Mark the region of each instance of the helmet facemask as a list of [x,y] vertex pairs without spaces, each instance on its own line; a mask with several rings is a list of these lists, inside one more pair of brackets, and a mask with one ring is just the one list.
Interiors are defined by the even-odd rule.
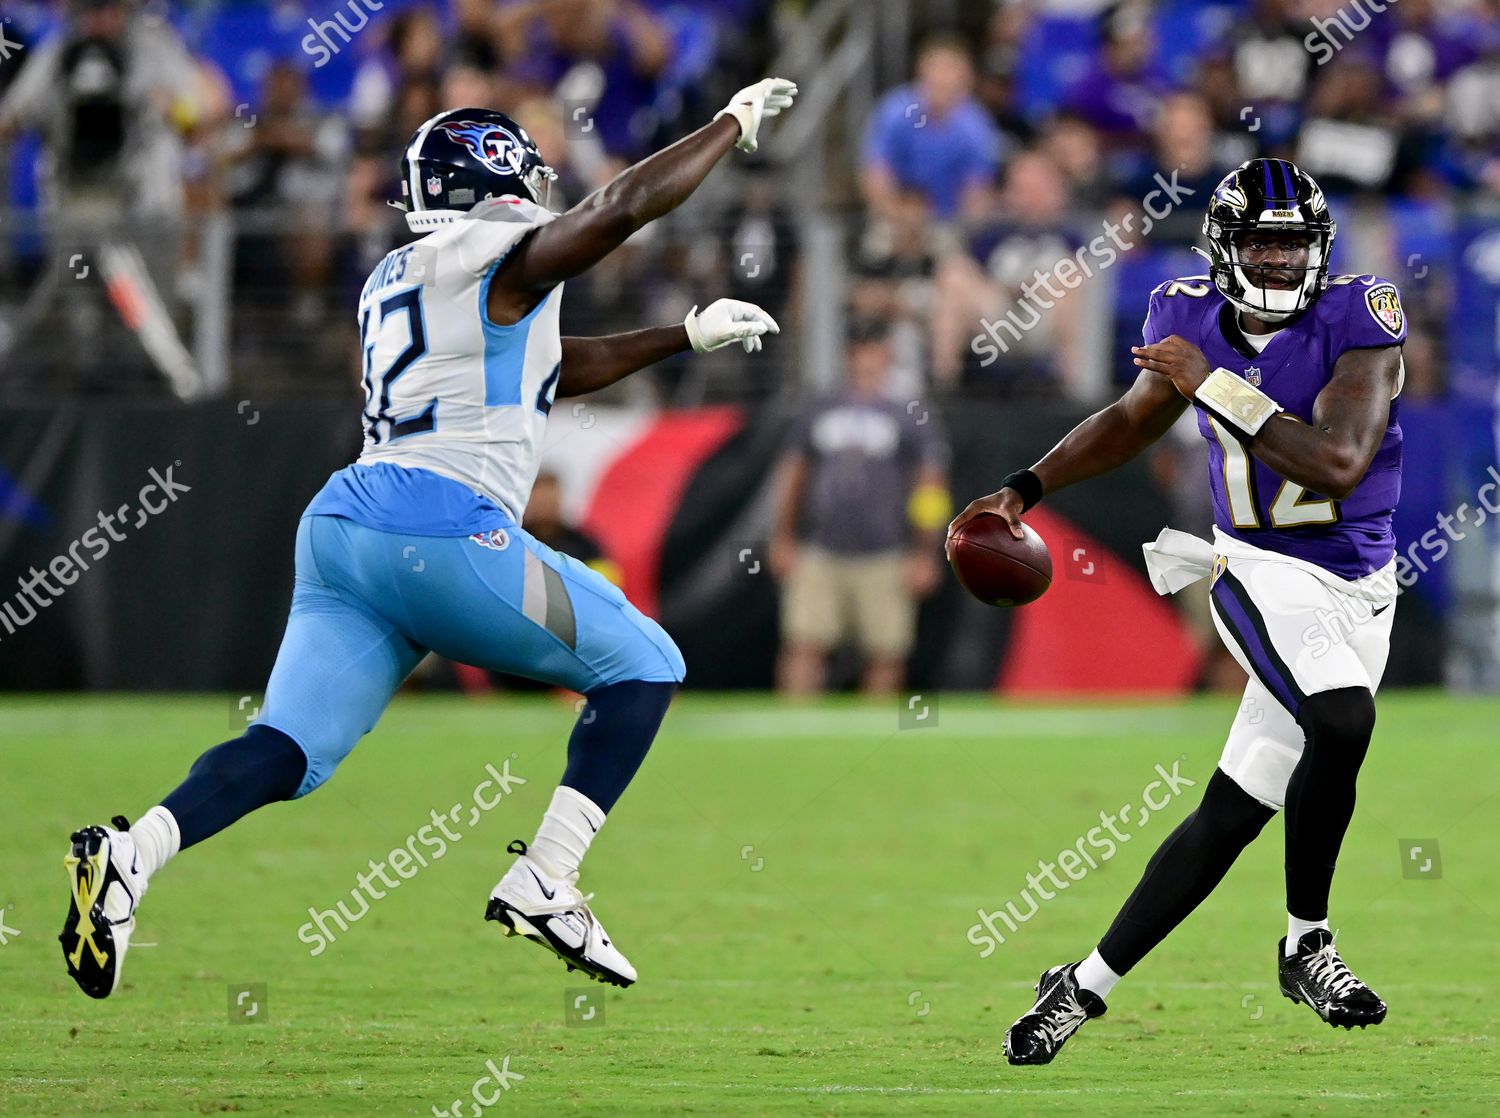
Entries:
[[[1249,265],[1241,259],[1236,235],[1227,238],[1228,259],[1225,263],[1231,274],[1239,293],[1225,296],[1239,309],[1266,322],[1284,321],[1306,309],[1326,285],[1327,237],[1319,233],[1308,232],[1307,263],[1300,268],[1288,265]],[[1285,289],[1265,287],[1254,281],[1268,271],[1303,272],[1302,283]],[[1262,226],[1255,231],[1274,232],[1274,228]]]
[[517,173],[530,195],[530,200],[550,211],[552,185],[558,178],[557,172],[545,164],[538,164],[526,172],[517,167]]

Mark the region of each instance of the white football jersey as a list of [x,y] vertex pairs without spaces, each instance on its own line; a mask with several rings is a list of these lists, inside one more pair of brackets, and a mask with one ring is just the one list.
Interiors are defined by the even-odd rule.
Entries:
[[365,441],[359,464],[389,463],[428,470],[460,482],[495,501],[519,523],[538,470],[542,438],[560,374],[559,310],[563,287],[560,283],[524,318],[513,325],[497,325],[487,317],[488,284],[505,255],[529,232],[556,216],[535,203],[510,197],[481,203],[470,211],[435,211],[421,215],[436,227],[430,234],[388,254],[369,276],[359,300],[359,316],[363,364]]

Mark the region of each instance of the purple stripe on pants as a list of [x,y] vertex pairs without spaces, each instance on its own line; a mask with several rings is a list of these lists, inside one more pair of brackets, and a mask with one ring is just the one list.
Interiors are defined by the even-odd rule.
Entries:
[[1264,641],[1255,622],[1231,588],[1231,577],[1226,573],[1216,581],[1211,593],[1214,604],[1227,628],[1237,637],[1242,650],[1259,678],[1288,711],[1296,716],[1303,696],[1301,690],[1285,670],[1284,662]]

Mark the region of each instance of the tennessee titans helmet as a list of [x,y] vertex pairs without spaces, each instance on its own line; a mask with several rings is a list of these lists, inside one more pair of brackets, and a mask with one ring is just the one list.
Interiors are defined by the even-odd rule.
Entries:
[[408,212],[408,223],[414,230],[436,224],[435,220],[418,216],[433,211],[466,211],[485,199],[513,196],[545,206],[556,173],[545,164],[533,139],[510,117],[497,111],[478,108],[461,108],[440,113],[424,123],[412,136],[401,158],[402,203],[394,203]]
[[[1226,176],[1215,189],[1201,229],[1209,245],[1210,277],[1218,290],[1237,308],[1269,322],[1283,321],[1308,308],[1326,288],[1330,253],[1336,230],[1322,190],[1312,178],[1287,159],[1258,158],[1247,161]],[[1250,230],[1302,234],[1309,239],[1309,253],[1301,284],[1289,290],[1268,289],[1252,281],[1257,269],[1243,264],[1236,243],[1237,236]]]

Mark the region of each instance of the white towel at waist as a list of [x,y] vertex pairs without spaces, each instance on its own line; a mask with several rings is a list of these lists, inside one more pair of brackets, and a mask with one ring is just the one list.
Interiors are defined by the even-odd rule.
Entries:
[[1378,604],[1390,603],[1399,595],[1401,588],[1396,578],[1395,558],[1382,569],[1357,580],[1344,579],[1310,562],[1254,546],[1226,535],[1215,526],[1213,543],[1191,534],[1165,527],[1155,541],[1142,545],[1148,572],[1154,590],[1161,595],[1172,594],[1210,575],[1217,555],[1240,559],[1285,563],[1305,570],[1334,590]]

